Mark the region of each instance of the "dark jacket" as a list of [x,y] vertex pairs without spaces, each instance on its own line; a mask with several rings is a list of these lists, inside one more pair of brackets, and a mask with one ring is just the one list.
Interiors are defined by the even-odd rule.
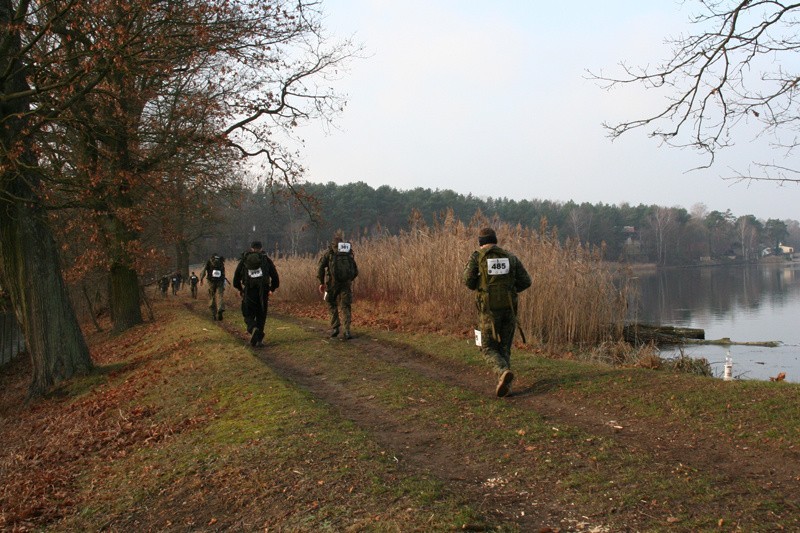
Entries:
[[[279,286],[279,276],[275,266],[271,259],[264,252],[260,252],[261,258],[262,282],[259,289],[264,289],[264,293],[267,297],[270,292],[274,292]],[[245,292],[248,290],[247,275],[247,268],[244,261],[245,256],[252,252],[245,252],[241,258],[234,274],[233,283],[233,287],[241,292]]]
[[225,261],[224,257],[219,256],[221,263],[221,268],[217,269],[222,273],[219,277],[213,277],[213,271],[215,270],[212,264],[212,259],[208,260],[204,268],[200,278],[201,282],[205,278],[207,278],[209,282],[213,283],[222,284],[226,278],[225,269]]

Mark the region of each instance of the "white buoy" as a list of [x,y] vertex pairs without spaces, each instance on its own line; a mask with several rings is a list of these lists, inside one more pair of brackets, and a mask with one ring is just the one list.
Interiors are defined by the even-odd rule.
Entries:
[[732,359],[730,354],[730,350],[728,350],[727,353],[724,368],[724,374],[723,379],[726,381],[732,381],[732,368],[733,364]]

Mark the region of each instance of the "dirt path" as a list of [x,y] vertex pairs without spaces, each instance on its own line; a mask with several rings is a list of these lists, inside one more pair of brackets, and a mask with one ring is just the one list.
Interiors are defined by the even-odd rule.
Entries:
[[[303,360],[276,344],[253,350],[255,355],[280,375],[307,390],[312,395],[330,405],[340,415],[374,437],[398,463],[399,471],[434,477],[498,523],[515,523],[522,531],[601,531],[640,530],[641,525],[655,520],[667,527],[672,511],[666,505],[654,506],[644,501],[587,514],[586,509],[572,508],[551,489],[560,482],[557,472],[532,479],[513,480],[514,472],[541,472],[542,453],[558,453],[558,444],[527,454],[512,442],[506,450],[490,448],[479,438],[467,441],[458,438],[447,425],[436,421],[437,402],[432,398],[408,398],[412,405],[399,410],[385,408],[369,391],[392,387],[394,378],[386,369],[401,369],[414,383],[444,383],[459,390],[486,398],[486,404],[503,401],[503,406],[527,416],[539,416],[555,428],[586,433],[586,441],[601,440],[626,453],[646,456],[656,477],[674,475],[678,470],[692,476],[708,476],[734,491],[749,491],[779,502],[798,525],[800,498],[794,493],[800,479],[800,453],[796,447],[774,448],[768,454],[712,436],[702,437],[676,424],[654,426],[623,412],[560,394],[558,384],[535,380],[535,376],[520,376],[509,399],[493,399],[493,381],[490,372],[434,358],[405,345],[361,336],[349,342],[345,353],[341,342],[327,340],[321,327],[314,321],[281,316],[318,337],[324,354],[328,343],[332,355]],[[731,511],[721,502],[705,502],[698,511],[720,516]],[[335,378],[350,367],[353,379],[369,379],[370,387]],[[237,321],[220,324],[229,332],[246,340]],[[606,526],[609,514],[626,513],[614,516],[614,526]],[[480,530],[488,524],[466,524],[467,528]]]

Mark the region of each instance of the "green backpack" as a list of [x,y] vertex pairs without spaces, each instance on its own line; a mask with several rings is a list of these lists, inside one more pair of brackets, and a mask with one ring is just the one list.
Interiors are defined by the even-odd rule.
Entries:
[[349,243],[339,243],[338,247],[333,253],[329,261],[329,270],[333,283],[346,282],[351,281],[355,279],[355,265],[353,255]]
[[488,311],[501,311],[513,308],[513,298],[515,281],[511,266],[510,255],[499,247],[495,246],[480,252],[477,259],[479,272],[479,288],[481,300],[481,308]]

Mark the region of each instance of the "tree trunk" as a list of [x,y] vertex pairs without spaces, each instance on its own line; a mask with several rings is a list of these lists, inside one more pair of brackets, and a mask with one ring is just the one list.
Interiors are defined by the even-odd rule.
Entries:
[[[17,318],[21,326],[32,362],[33,377],[30,389],[31,396],[41,394],[60,381],[91,371],[92,365],[89,351],[68,296],[61,272],[58,248],[48,225],[45,212],[34,192],[40,185],[39,170],[31,144],[28,118],[31,106],[28,97],[18,96],[0,104],[0,138],[3,172],[0,176],[0,279],[11,300]],[[29,88],[19,56],[21,45],[18,34],[8,38],[5,57],[0,58],[0,70],[9,75],[1,80],[3,94],[24,95]],[[10,2],[3,0],[0,4],[0,23],[4,28],[13,27],[14,13]]]
[[[0,211],[0,273],[21,326],[32,362],[33,378],[30,389],[31,396],[41,394],[60,381],[92,371],[92,364],[88,349],[74,313],[61,273],[57,246],[47,225],[42,210],[32,201],[28,202],[5,203]],[[28,185],[21,179],[16,179],[16,194]],[[4,176],[4,186],[9,176]]]
[[140,291],[137,272],[124,264],[118,264],[111,266],[110,277],[110,305],[114,323],[113,331],[119,333],[143,322],[141,307]]
[[180,272],[184,280],[188,280],[189,274],[189,246],[185,239],[180,239],[175,243],[176,255],[177,271]]

